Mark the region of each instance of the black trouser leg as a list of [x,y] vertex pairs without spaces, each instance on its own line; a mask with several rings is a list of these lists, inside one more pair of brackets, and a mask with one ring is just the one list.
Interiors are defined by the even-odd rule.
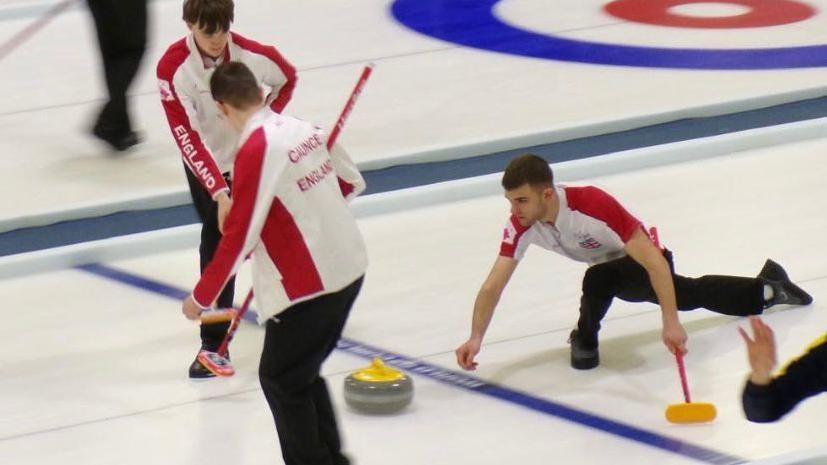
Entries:
[[[212,259],[218,247],[221,237],[218,227],[217,211],[218,207],[217,202],[213,201],[208,191],[204,189],[193,174],[185,167],[187,177],[194,206],[202,222],[201,241],[199,246],[200,264],[200,271],[203,272]],[[200,325],[202,345],[213,351],[219,347],[230,326],[230,322]],[[228,308],[233,306],[235,277],[229,280],[216,301],[217,306],[221,308]],[[232,181],[226,179],[229,187]]]
[[[578,337],[586,347],[597,347],[598,341],[597,334],[600,328],[600,322],[605,316],[614,297],[631,302],[646,302],[657,303],[657,298],[646,271],[643,267],[629,256],[590,267],[584,276],[578,327]],[[684,311],[700,308],[705,308],[718,313],[736,316],[743,316],[759,314],[763,311],[763,281],[757,278],[751,278],[715,275],[708,275],[697,278],[689,278],[675,274],[671,253],[667,249],[664,253],[672,271],[678,309]]]
[[673,275],[677,297],[677,301],[679,310],[692,310],[698,308],[704,308],[714,312],[734,316],[744,316],[761,314],[764,308],[763,288],[765,283],[761,279],[718,275],[707,275],[697,278],[690,278],[678,275]]
[[128,113],[126,93],[138,70],[146,47],[147,30],[147,0],[87,0],[95,23],[109,99],[102,109],[96,124],[107,132],[123,134],[131,131],[131,125]]
[[271,319],[267,323],[264,345],[259,370],[259,377],[265,397],[272,411],[278,433],[283,458],[286,465],[346,465],[350,462],[341,452],[341,442],[335,415],[325,381],[320,375],[321,365],[336,345],[352,306],[363,283],[361,278],[342,290],[294,305],[277,316],[279,323]]
[[335,412],[331,400],[326,381],[323,377],[319,376],[313,384],[313,402],[317,413],[319,433],[320,437],[328,452],[332,464],[337,465],[347,465],[351,462],[341,452],[342,447]]

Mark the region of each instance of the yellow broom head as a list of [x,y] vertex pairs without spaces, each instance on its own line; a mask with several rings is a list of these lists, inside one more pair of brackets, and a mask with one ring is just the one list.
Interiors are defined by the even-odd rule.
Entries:
[[670,405],[666,410],[665,415],[668,421],[672,423],[683,424],[702,423],[711,422],[716,418],[717,412],[715,406],[709,403],[683,403]]
[[231,321],[235,317],[236,313],[235,309],[228,308],[230,309],[225,309],[207,310],[202,312],[200,316],[200,320],[202,324],[213,324],[227,322]]

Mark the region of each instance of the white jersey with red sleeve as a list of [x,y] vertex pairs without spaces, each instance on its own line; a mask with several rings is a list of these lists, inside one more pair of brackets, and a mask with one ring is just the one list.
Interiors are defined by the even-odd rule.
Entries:
[[[238,135],[219,114],[217,107],[211,96],[209,81],[215,68],[216,61],[202,58],[191,34],[170,46],[158,63],[157,72],[161,100],[173,136],[181,152],[185,164],[212,196],[228,187],[221,174],[231,171],[238,142]],[[217,62],[236,61],[246,63],[266,92],[268,105],[276,112],[281,112],[289,101],[296,83],[296,70],[271,46],[266,46],[230,32],[225,53]]]
[[274,113],[265,107],[253,116],[242,133],[234,170],[234,202],[226,221],[224,234],[213,259],[205,270],[193,293],[194,300],[205,309],[213,303],[227,282],[248,256],[252,257],[254,289],[261,323],[296,303],[342,289],[363,275],[367,267],[367,256],[361,233],[342,193],[341,182],[353,187],[351,197],[364,190],[364,181],[344,152],[336,149],[332,154],[325,147],[326,137],[323,131],[310,123]]
[[545,249],[556,252],[577,261],[585,262],[592,265],[606,262],[626,256],[624,245],[638,229],[645,231],[641,222],[632,215],[613,197],[597,187],[575,187],[555,186],[555,191],[559,199],[560,206],[557,218],[554,224],[539,220],[529,227],[521,226],[516,217],[512,215],[505,227],[499,255],[520,260],[530,244],[536,244]]

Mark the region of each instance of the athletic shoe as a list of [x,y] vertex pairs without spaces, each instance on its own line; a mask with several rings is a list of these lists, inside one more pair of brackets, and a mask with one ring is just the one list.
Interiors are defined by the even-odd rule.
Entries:
[[597,348],[588,348],[584,347],[578,337],[578,330],[573,330],[568,341],[571,345],[571,366],[576,369],[583,370],[593,369],[599,365],[599,352]]
[[782,266],[768,258],[758,277],[773,288],[773,297],[765,302],[765,308],[780,304],[793,305],[809,305],[813,300],[809,294],[793,283],[792,283]]

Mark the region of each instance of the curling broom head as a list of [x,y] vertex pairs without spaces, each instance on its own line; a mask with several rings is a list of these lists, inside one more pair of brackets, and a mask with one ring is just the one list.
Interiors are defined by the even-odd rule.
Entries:
[[200,320],[202,324],[212,324],[228,322],[232,320],[237,313],[235,309],[231,308],[224,309],[208,310],[202,312],[200,316]]
[[717,415],[717,411],[714,405],[709,403],[682,403],[668,406],[665,413],[666,418],[669,422],[679,424],[707,423],[713,421]]

